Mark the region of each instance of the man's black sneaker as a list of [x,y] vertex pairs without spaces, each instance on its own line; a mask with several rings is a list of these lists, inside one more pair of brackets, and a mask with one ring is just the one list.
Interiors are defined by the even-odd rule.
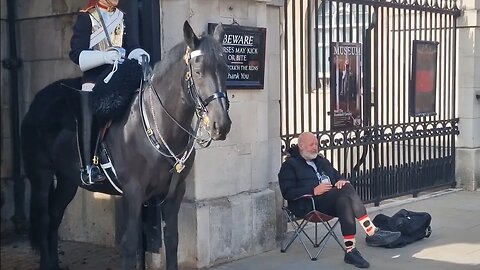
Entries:
[[401,232],[394,232],[382,230],[378,228],[376,228],[374,234],[370,236],[366,236],[366,242],[368,246],[376,247],[383,246],[387,245],[395,241],[401,236]]
[[348,264],[351,264],[359,268],[369,268],[370,264],[363,258],[359,251],[355,248],[353,248],[350,252],[346,252],[344,258],[344,262]]

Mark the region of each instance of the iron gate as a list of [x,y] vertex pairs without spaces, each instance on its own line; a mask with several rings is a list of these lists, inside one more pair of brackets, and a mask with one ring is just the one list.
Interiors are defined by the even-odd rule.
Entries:
[[[456,20],[460,13],[454,0],[286,0],[285,8],[283,75],[285,79],[281,99],[281,126],[282,154],[286,153],[302,131],[311,131],[317,135],[321,153],[328,158],[343,175],[350,179],[365,202],[374,202],[377,206],[381,200],[408,194],[416,195],[421,191],[438,187],[455,185],[455,136],[458,132],[455,103],[456,97],[455,84]],[[357,44],[362,51],[357,66],[358,96],[351,96],[357,107],[358,119],[342,128],[332,127],[336,113],[331,104],[338,103],[336,66],[332,57],[333,47],[340,42]],[[435,92],[432,100],[435,113],[413,115],[409,113],[409,101],[414,95],[409,93],[412,87],[412,55],[413,45],[418,40],[437,45],[433,80]]]

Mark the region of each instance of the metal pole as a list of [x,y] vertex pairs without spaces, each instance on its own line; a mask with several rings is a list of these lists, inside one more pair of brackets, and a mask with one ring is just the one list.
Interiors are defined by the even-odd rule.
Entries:
[[17,52],[15,19],[16,17],[15,0],[7,0],[7,18],[9,41],[9,58],[2,61],[2,66],[9,70],[10,90],[10,120],[12,144],[12,162],[13,166],[12,171],[12,178],[14,182],[14,202],[15,212],[11,219],[14,222],[17,233],[20,233],[21,227],[26,222],[25,207],[25,183],[21,176],[20,136],[19,127],[19,108],[18,69],[21,65],[21,61],[18,57]]

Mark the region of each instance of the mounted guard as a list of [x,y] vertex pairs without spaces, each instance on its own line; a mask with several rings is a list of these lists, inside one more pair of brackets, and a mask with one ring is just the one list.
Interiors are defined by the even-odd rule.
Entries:
[[[105,180],[106,178],[99,168],[99,158],[97,154],[102,132],[91,133],[94,117],[91,104],[96,101],[89,99],[96,98],[92,95],[97,81],[101,80],[108,86],[110,79],[124,61],[128,52],[128,59],[136,59],[139,64],[142,60],[142,56],[146,56],[147,65],[150,60],[149,54],[139,47],[137,33],[134,29],[126,29],[126,14],[117,7],[119,0],[89,0],[87,7],[79,12],[71,40],[71,50],[69,55],[72,61],[79,66],[83,72],[80,96],[81,106],[81,122],[79,132],[81,138],[79,150],[81,158],[81,171],[80,176],[83,183],[88,185]],[[105,126],[105,119],[96,118],[96,122],[101,127]],[[92,138],[96,139],[95,146],[92,146]]]
[[[226,88],[228,69],[222,46],[223,32],[221,25],[217,25],[212,36],[208,35],[197,37],[187,20],[183,26],[183,40],[165,54],[149,73],[148,54],[131,44],[130,36],[122,35],[122,46],[129,52],[126,60],[119,50],[111,51],[107,45],[101,50],[90,46],[91,28],[95,23],[91,12],[114,12],[118,9],[101,8],[99,4],[110,3],[101,1],[87,11],[80,14],[72,42],[72,58],[84,71],[84,77],[59,80],[50,84],[36,94],[21,124],[22,153],[24,169],[31,186],[30,211],[30,238],[32,246],[40,252],[40,270],[60,269],[58,251],[58,229],[68,204],[72,201],[79,187],[91,191],[121,196],[125,207],[125,230],[121,235],[122,269],[135,269],[138,247],[142,247],[139,231],[144,228],[140,221],[145,202],[153,198],[159,202],[155,208],[164,223],[163,241],[165,248],[167,270],[178,270],[178,214],[186,188],[186,178],[192,168],[195,157],[194,141],[205,147],[213,140],[225,140],[232,124],[229,114],[229,103]],[[89,149],[92,112],[95,122],[105,123],[112,120],[107,132],[99,132],[101,140],[100,162],[104,155],[115,162],[114,175],[119,184],[119,190],[112,186],[111,173],[105,169],[104,161],[100,164],[110,181],[95,183],[96,173],[100,171],[95,162],[87,164]],[[77,154],[79,150],[77,120],[84,110],[87,142],[83,144],[84,160]],[[140,57],[145,68],[143,73],[138,61]],[[80,164],[82,168],[83,180],[78,177]],[[86,83],[95,83],[95,87],[87,87]],[[83,83],[83,89],[92,91],[77,91]],[[128,90],[133,84],[135,89]]]

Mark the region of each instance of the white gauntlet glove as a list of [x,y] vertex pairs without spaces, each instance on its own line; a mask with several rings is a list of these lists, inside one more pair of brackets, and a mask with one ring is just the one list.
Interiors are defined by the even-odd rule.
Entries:
[[114,64],[115,61],[119,61],[119,63],[123,62],[123,60],[122,56],[119,51],[115,50],[110,50],[105,52],[104,53],[103,57],[104,59],[104,63],[107,64]]
[[89,50],[85,50],[80,53],[79,60],[79,66],[82,71],[86,71],[105,64],[113,64],[117,61],[122,64],[125,54],[125,50],[122,48],[111,48],[107,51]]
[[136,48],[129,53],[128,58],[129,59],[136,59],[140,65],[141,63],[142,65],[142,55],[146,55],[147,57],[147,61],[149,64],[150,60],[150,55],[144,50],[140,48]]

